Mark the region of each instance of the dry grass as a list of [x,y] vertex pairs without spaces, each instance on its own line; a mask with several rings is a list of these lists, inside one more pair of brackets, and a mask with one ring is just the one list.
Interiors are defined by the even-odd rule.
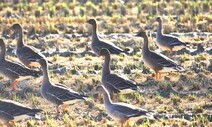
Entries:
[[[16,40],[13,40],[9,37],[12,33],[7,29],[14,23],[20,23],[26,32],[24,38],[26,43],[44,51],[49,53],[59,49],[61,52],[68,51],[90,51],[91,33],[91,28],[89,24],[86,24],[86,20],[93,17],[98,20],[100,34],[104,33],[109,36],[102,35],[102,38],[109,40],[121,47],[128,47],[134,51],[129,55],[113,55],[111,68],[115,73],[124,74],[137,82],[146,84],[146,87],[141,87],[148,93],[142,94],[136,91],[131,94],[115,96],[114,101],[122,101],[156,112],[172,114],[177,113],[195,113],[212,114],[211,110],[212,96],[211,92],[212,84],[212,75],[209,69],[210,64],[209,60],[212,56],[204,51],[195,55],[185,54],[175,56],[174,59],[181,63],[184,68],[188,69],[187,73],[175,73],[165,74],[163,80],[155,81],[153,76],[141,61],[141,48],[143,43],[143,39],[126,36],[114,36],[110,33],[127,33],[131,34],[135,33],[141,29],[144,29],[152,33],[149,39],[151,49],[156,50],[154,33],[157,27],[155,20],[156,16],[161,15],[164,20],[164,33],[170,33],[177,32],[181,33],[188,32],[212,32],[212,17],[211,13],[212,2],[207,0],[200,2],[191,1],[181,2],[168,1],[158,2],[149,1],[137,2],[133,0],[133,2],[127,2],[123,5],[118,0],[110,0],[112,3],[106,2],[94,3],[94,0],[86,2],[73,0],[73,2],[68,3],[64,0],[57,2],[57,0],[52,0],[43,3],[32,0],[27,0],[30,2],[20,2],[22,0],[17,0],[19,2],[15,4],[11,2],[0,2],[0,28],[8,49],[8,53],[14,56],[7,56],[8,59],[17,60],[11,50],[15,48]],[[64,84],[73,89],[89,96],[88,102],[80,102],[69,106],[68,113],[61,113],[59,118],[56,115],[55,108],[50,104],[44,101],[41,97],[39,90],[41,82],[41,78],[25,80],[18,83],[21,89],[15,93],[6,93],[0,92],[0,98],[12,99],[29,106],[43,109],[44,113],[39,114],[42,119],[38,120],[32,118],[16,122],[16,126],[54,127],[59,126],[64,127],[87,126],[91,127],[96,126],[118,126],[118,124],[107,115],[103,104],[102,97],[94,92],[97,85],[101,85],[101,75],[102,57],[97,57],[90,54],[80,54],[82,53],[73,54],[69,53],[64,55],[58,54],[48,55],[48,59],[54,63],[50,66],[52,82],[59,82]],[[146,120],[140,120],[133,122],[131,126],[212,126],[210,120],[202,116],[189,121],[183,119],[164,119],[152,121]],[[189,36],[182,34],[181,38],[187,41],[200,43],[206,48],[211,47],[212,35],[204,36]],[[170,92],[170,85],[175,90],[182,93],[178,94]],[[66,67],[66,71],[52,71],[62,67]],[[206,93],[206,95],[191,93],[196,91]],[[7,79],[0,78],[1,83]]]

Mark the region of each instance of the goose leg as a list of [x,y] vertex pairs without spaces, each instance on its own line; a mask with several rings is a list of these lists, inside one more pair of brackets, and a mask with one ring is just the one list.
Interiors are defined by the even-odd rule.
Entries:
[[67,112],[68,105],[67,104],[63,104],[63,111],[64,113]]
[[170,53],[170,57],[174,56],[173,55],[173,51],[171,49]]
[[158,72],[158,79],[161,79],[161,74],[162,73]]
[[127,127],[130,127],[129,121],[125,122],[127,123]]
[[35,67],[33,66],[31,66],[31,70],[35,70]]
[[172,49],[168,51],[168,57],[172,57],[173,53]]
[[159,80],[161,77],[161,73],[160,72],[156,72],[156,80]]
[[11,122],[12,126],[12,127],[16,127],[15,123],[16,122],[12,120]]
[[158,79],[158,73],[157,71],[155,75],[156,79],[157,81]]
[[10,127],[10,126],[9,122],[8,122],[4,124],[8,127]]
[[59,111],[59,106],[56,106],[57,114],[61,113]]
[[17,85],[17,81],[13,81],[12,84],[12,90],[14,90],[14,92],[17,88],[16,83]]
[[121,123],[121,127],[123,127],[123,123]]

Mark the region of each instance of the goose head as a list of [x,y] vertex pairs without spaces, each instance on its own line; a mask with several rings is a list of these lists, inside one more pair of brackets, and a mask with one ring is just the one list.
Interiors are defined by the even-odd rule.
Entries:
[[91,19],[87,20],[87,24],[88,23],[92,25],[96,25],[97,23],[95,19]]
[[156,19],[156,21],[160,23],[161,21],[162,23],[162,19],[159,15]]
[[16,23],[17,24],[13,24],[10,28],[10,30],[16,31],[20,31],[22,28],[20,24]]
[[146,32],[142,31],[140,32],[139,32],[135,35],[138,37],[145,37],[146,36]]

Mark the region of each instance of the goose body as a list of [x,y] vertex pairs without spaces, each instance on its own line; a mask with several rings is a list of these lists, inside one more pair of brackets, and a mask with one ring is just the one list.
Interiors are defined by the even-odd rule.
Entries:
[[156,40],[156,45],[163,50],[171,52],[170,53],[171,56],[172,54],[172,52],[175,51],[179,50],[186,47],[186,43],[184,42],[179,38],[171,35],[165,34],[163,34],[162,29],[162,19],[161,17],[157,17],[156,20],[159,24],[157,29]]
[[148,38],[145,32],[140,32],[135,36],[139,36],[144,38],[144,43],[142,51],[143,61],[145,65],[152,69],[156,72],[156,79],[160,79],[162,71],[163,72],[165,72],[173,70],[176,71],[183,71],[185,70],[181,68],[176,62],[169,58],[159,53],[154,52],[150,50],[149,49],[148,45],[149,41],[148,43]]
[[15,80],[22,76],[28,76],[39,77],[41,75],[39,71],[31,70],[25,66],[21,64],[5,59],[5,55],[6,49],[5,44],[3,40],[4,39],[0,39],[0,46],[1,50],[0,57],[0,73],[4,76],[8,78],[12,81],[13,89],[14,90],[16,90],[16,82]]
[[55,105],[56,105],[58,114],[59,112],[59,106],[62,105],[64,106],[64,109],[67,105],[68,104],[73,103],[74,100],[85,100],[84,95],[80,95],[80,94],[65,86],[61,84],[55,84],[50,81],[48,72],[48,68],[47,61],[44,59],[40,59],[39,62],[42,68],[43,72],[43,76],[42,85],[40,91],[41,89],[41,94],[43,97],[45,99]]
[[123,126],[123,124],[127,122],[128,124],[129,120],[130,120],[142,117],[144,116],[145,117],[153,118],[153,114],[146,110],[129,104],[125,103],[120,103],[122,102],[116,103],[112,102],[110,96],[109,92],[107,90],[104,86],[99,86],[97,89],[97,91],[99,91],[103,92],[104,96],[104,103],[106,110],[107,114],[112,118],[122,124],[120,125]]
[[129,49],[122,49],[117,46],[113,43],[111,42],[105,41],[99,38],[98,34],[97,23],[95,19],[91,19],[87,21],[90,25],[91,24],[93,29],[92,34],[92,41],[91,46],[92,50],[96,53],[95,54],[99,55],[100,50],[104,48],[108,49],[112,55],[113,54],[127,53],[128,50],[129,52]]
[[1,120],[7,124],[8,126],[10,120],[11,121],[18,121],[24,118],[31,116],[35,116],[35,114],[42,111],[43,110],[37,109],[33,109],[23,105],[17,102],[9,100],[0,100],[0,120]]
[[110,68],[110,51],[109,53],[108,49],[103,49],[100,51],[100,55],[105,57],[105,58],[102,70],[102,83],[106,89],[107,89],[110,94],[114,92],[116,93],[117,92],[121,92],[119,91],[130,89],[134,89],[134,90],[138,89],[138,87],[137,83],[131,80],[126,77],[113,73],[111,73]]
[[40,65],[36,62],[39,61],[41,59],[46,59],[46,57],[35,48],[24,44],[23,39],[23,30],[21,25],[19,24],[13,24],[13,26],[9,29],[11,29],[16,32],[18,33],[18,39],[17,43],[16,54],[20,61],[26,66],[35,66]]

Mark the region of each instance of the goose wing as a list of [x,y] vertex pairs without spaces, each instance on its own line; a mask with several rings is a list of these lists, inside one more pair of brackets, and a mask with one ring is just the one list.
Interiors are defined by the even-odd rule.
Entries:
[[158,64],[162,67],[175,68],[179,65],[176,63],[176,62],[162,54],[154,52],[151,52],[149,57],[157,64]]
[[11,118],[16,116],[25,115],[23,114],[29,115],[34,114],[38,112],[39,112],[43,111],[39,109],[33,109],[25,106],[17,102],[9,100],[0,100],[0,110],[5,116],[6,117]]
[[164,34],[163,39],[168,45],[173,46],[179,46],[184,45],[185,47],[186,44],[178,38],[174,36],[170,35],[165,35]]
[[77,99],[83,99],[84,101],[83,95],[80,95],[80,94],[65,86],[61,84],[56,84],[52,86],[48,89],[47,93],[50,94],[56,98],[57,98],[64,102],[65,101],[67,101]]
[[18,51],[18,52],[20,56],[24,56],[29,60],[33,62],[35,62],[39,60],[40,59],[45,58],[45,56],[36,49],[36,48],[28,46],[23,46],[25,47],[21,47]]
[[112,107],[114,110],[120,113],[124,114],[128,117],[134,117],[143,115],[147,115],[148,111],[144,109],[136,107],[132,105],[124,103],[113,103],[114,105]]
[[113,43],[112,42],[108,42],[101,40],[100,39],[98,44],[100,48],[98,49],[100,49],[99,52],[102,48],[106,48],[111,52],[109,53],[116,54],[120,54],[121,52],[125,52],[125,51],[117,46]]
[[109,84],[116,88],[116,89],[121,90],[131,88],[137,88],[136,84],[135,82],[131,80],[126,77],[121,76],[116,74],[110,74],[106,76],[105,81]]
[[31,75],[29,76],[39,77],[41,74],[41,72],[35,70],[31,70],[27,67],[21,64],[17,63],[7,60],[6,60],[3,65],[5,72],[9,72],[18,76],[27,76]]

